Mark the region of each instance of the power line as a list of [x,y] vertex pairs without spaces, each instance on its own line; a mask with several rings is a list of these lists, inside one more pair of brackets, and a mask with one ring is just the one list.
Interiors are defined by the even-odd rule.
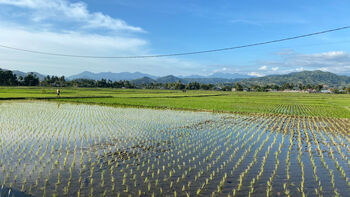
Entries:
[[78,55],[64,54],[58,53],[54,53],[42,51],[38,51],[20,48],[18,48],[0,44],[0,47],[19,51],[32,53],[44,55],[58,56],[65,57],[84,58],[107,59],[121,59],[144,58],[151,58],[164,57],[177,56],[192,55],[196,54],[209,53],[223,51],[245,48],[274,43],[280,42],[297,39],[307,37],[338,31],[350,28],[350,26],[345,26],[338,28],[332,29],[306,34],[280,39],[268,41],[249,44],[230,47],[224,48],[213,49],[207,50],[197,51],[178,53],[163,54],[155,55],[149,55],[127,56],[98,56]]

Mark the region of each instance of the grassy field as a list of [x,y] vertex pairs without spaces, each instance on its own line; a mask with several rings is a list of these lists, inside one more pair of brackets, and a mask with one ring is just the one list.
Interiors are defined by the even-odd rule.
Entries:
[[292,93],[283,93],[239,92],[205,91],[189,91],[185,92],[174,90],[147,90],[125,89],[73,88],[65,88],[61,89],[61,97],[57,98],[55,88],[44,88],[36,87],[32,88],[24,87],[2,87],[0,90],[0,99],[51,99],[56,101],[82,103],[116,106],[158,108],[207,111],[219,112],[260,113],[269,113],[329,117],[350,118],[350,95],[320,94]]

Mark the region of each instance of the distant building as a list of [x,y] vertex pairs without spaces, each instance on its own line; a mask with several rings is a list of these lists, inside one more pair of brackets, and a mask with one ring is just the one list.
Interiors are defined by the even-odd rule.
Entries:
[[298,93],[302,91],[296,90],[287,89],[282,92],[285,92]]
[[278,92],[278,90],[277,89],[273,89],[269,88],[271,89],[266,89],[267,92]]
[[318,92],[314,89],[307,89],[306,92],[309,93],[316,93]]
[[332,91],[328,89],[324,90],[321,90],[321,93],[332,93]]

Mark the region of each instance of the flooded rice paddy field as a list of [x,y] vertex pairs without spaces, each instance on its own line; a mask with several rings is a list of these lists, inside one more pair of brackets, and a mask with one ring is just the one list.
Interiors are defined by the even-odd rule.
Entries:
[[0,183],[3,188],[10,188],[26,195],[43,196],[217,196],[347,196],[350,191],[350,120],[313,117],[279,115],[254,115],[216,114],[204,112],[198,112],[125,108],[116,108],[90,105],[60,104],[52,102],[17,101],[0,103]]

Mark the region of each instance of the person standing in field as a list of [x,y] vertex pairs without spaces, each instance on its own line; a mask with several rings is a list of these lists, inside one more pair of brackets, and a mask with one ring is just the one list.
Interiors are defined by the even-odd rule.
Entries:
[[61,90],[57,89],[57,96],[60,96],[60,91]]

